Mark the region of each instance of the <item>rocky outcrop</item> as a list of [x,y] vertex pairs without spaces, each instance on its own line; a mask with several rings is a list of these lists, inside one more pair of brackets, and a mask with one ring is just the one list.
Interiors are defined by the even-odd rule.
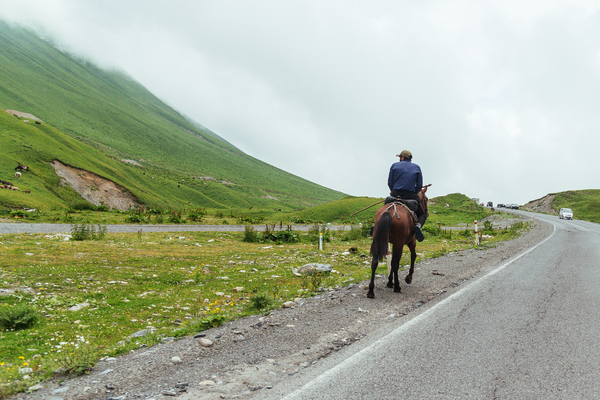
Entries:
[[543,213],[557,215],[557,211],[553,208],[552,204],[557,194],[548,194],[542,198],[532,201],[522,206],[521,208],[528,211]]

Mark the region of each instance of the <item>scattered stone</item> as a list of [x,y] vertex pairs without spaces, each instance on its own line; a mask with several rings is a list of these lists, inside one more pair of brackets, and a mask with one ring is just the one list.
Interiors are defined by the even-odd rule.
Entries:
[[215,384],[215,382],[211,380],[204,380],[206,381],[202,381],[198,384],[201,386],[211,386]]
[[310,263],[304,265],[296,270],[292,271],[304,275],[322,273],[327,273],[332,272],[333,266],[328,264],[314,263]]
[[110,384],[106,384],[105,386],[107,390],[114,390],[115,388],[116,387]]
[[104,371],[99,374],[101,375],[105,375],[113,371],[113,369],[108,369],[104,370]]
[[18,371],[20,375],[25,375],[33,372],[33,369],[31,368],[19,368]]
[[177,392],[173,390],[169,390],[171,391],[165,391],[161,393],[165,396],[173,396],[171,397],[177,396]]
[[288,301],[282,304],[282,308],[292,308],[294,306],[294,302],[292,301]]
[[170,342],[175,340],[175,337],[165,337],[161,339],[161,342],[164,343]]
[[210,347],[214,344],[213,343],[210,339],[204,338],[200,338],[198,342],[204,347]]
[[243,291],[244,289],[244,287],[236,287],[232,289],[232,291],[238,293]]
[[75,312],[80,310],[84,308],[86,308],[90,306],[90,304],[86,302],[75,305],[69,308],[69,311],[71,311]]
[[175,364],[181,364],[182,362],[181,358],[177,356],[175,356],[171,358],[171,362]]
[[113,357],[107,357],[104,361],[108,362],[112,362],[117,361],[117,358]]
[[52,391],[52,394],[58,394],[65,393],[71,388],[67,386],[64,387],[60,388],[59,388]]
[[32,386],[28,388],[28,391],[31,392],[36,391],[44,388],[43,387],[41,384],[37,384],[37,385]]
[[149,329],[143,329],[134,333],[129,336],[131,338],[138,337],[142,337],[146,336],[149,332]]
[[194,334],[194,338],[199,338],[206,337],[206,334],[202,333],[199,333],[195,335]]

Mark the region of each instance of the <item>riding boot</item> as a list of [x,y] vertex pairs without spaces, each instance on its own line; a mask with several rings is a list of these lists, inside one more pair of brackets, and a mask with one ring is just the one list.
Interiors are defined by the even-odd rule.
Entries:
[[422,215],[418,217],[418,221],[415,225],[414,227],[414,231],[417,241],[421,242],[422,241],[424,240],[424,236],[421,229],[424,224],[426,219],[426,215]]

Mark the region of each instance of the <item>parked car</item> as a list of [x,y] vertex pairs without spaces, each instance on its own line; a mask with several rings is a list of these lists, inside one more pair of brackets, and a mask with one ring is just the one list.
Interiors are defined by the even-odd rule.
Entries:
[[562,219],[572,220],[573,218],[573,212],[571,209],[567,208],[561,208],[559,212],[559,218]]

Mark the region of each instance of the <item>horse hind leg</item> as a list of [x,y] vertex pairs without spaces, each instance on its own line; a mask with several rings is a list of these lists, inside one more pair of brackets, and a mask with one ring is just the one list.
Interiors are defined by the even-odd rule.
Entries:
[[411,264],[408,275],[405,277],[405,281],[407,284],[411,284],[412,280],[412,276],[414,271],[414,266],[417,255],[416,254],[416,248],[415,250],[416,245],[414,241],[413,242],[408,244],[409,250],[410,248],[411,258]]
[[392,255],[392,259],[391,263],[392,265],[391,270],[392,268],[392,273],[390,276],[390,281],[388,284],[391,282],[391,275],[393,275],[393,282],[394,292],[399,293],[401,292],[401,287],[400,287],[398,274],[400,261],[402,254],[403,249],[402,248],[404,246],[399,246],[400,248],[396,249],[398,246],[394,246]]
[[388,249],[388,252],[386,256],[386,261],[388,268],[388,282],[386,286],[389,288],[395,287],[393,285],[393,276],[392,259],[392,255],[390,251]]
[[369,285],[369,289],[367,295],[368,298],[374,298],[374,286],[375,272],[377,268],[378,264],[377,256],[373,256],[371,266],[372,271],[371,278]]

